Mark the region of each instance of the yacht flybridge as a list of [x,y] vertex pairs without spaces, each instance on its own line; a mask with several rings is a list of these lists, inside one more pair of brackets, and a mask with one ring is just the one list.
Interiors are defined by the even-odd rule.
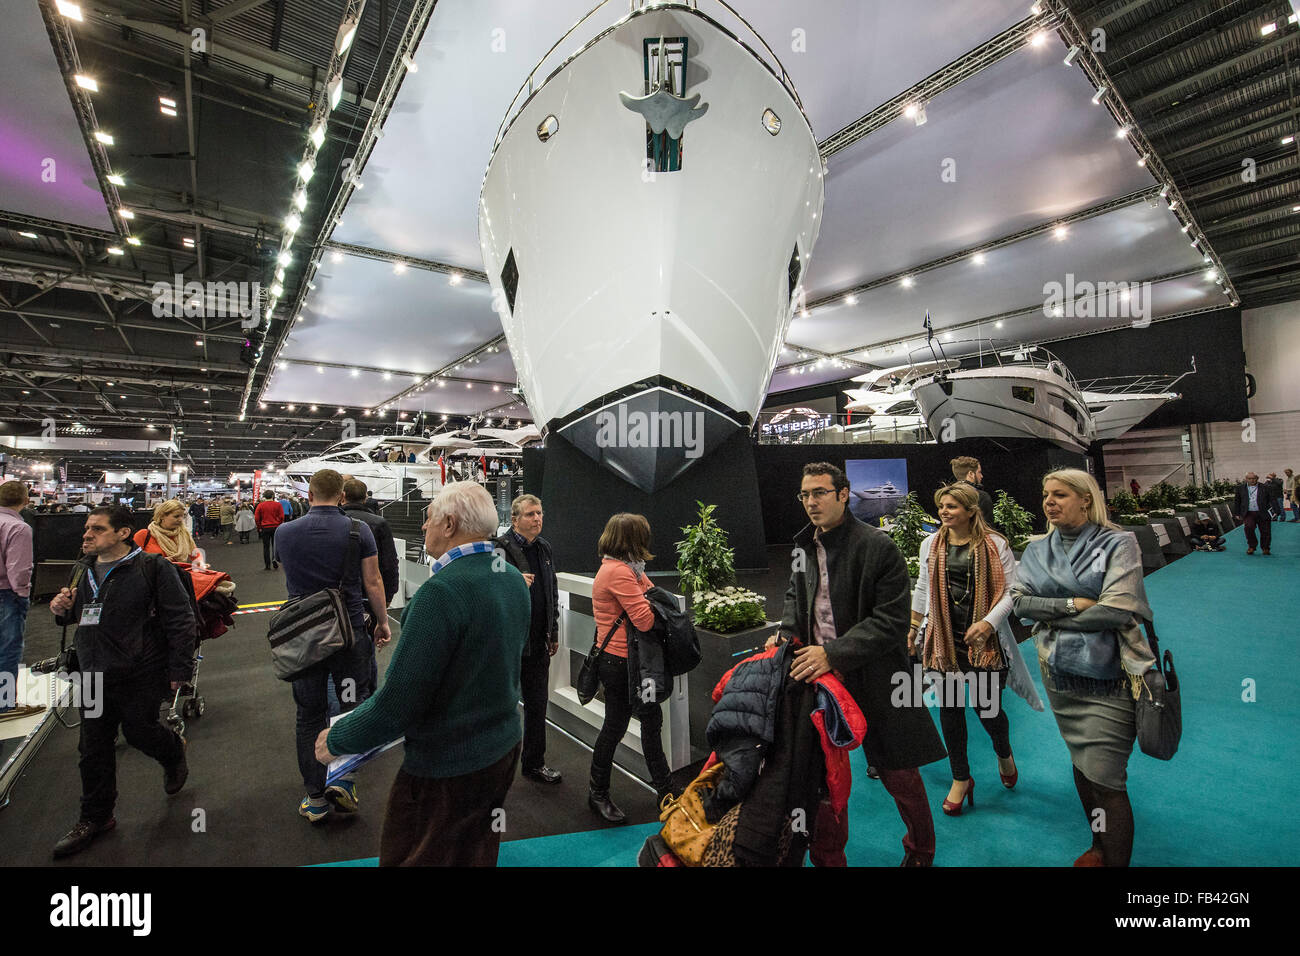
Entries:
[[[824,194],[819,147],[797,94],[777,56],[735,11],[722,2],[632,2],[632,11],[603,29],[597,21],[628,9],[622,0],[598,6],[562,37],[529,75],[507,111],[485,174],[480,198],[479,237],[484,263],[525,398],[536,421],[640,489],[655,492],[738,432],[747,432],[761,407],[819,230]],[[581,27],[590,40],[559,63],[551,55]]]

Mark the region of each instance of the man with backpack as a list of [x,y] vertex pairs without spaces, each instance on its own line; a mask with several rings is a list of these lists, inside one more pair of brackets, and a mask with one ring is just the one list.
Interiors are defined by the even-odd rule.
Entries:
[[159,723],[159,702],[191,677],[196,626],[190,598],[172,564],[161,556],[146,553],[132,543],[132,512],[123,505],[98,506],[87,515],[81,558],[70,585],[49,602],[58,625],[76,625],[74,645],[77,661],[74,670],[80,673],[80,769],[82,789],[80,821],[54,846],[55,858],[75,854],[116,824],[113,812],[117,795],[115,745],[119,725],[127,742],[163,765],[165,793],[174,794],[182,788],[188,776],[184,738]]

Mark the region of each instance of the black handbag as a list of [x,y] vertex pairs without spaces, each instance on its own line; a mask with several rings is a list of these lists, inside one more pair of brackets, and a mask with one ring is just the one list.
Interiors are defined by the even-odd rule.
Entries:
[[599,654],[603,652],[617,629],[626,617],[626,611],[618,617],[611,627],[604,640],[598,647],[597,642],[598,632],[593,634],[593,644],[583,664],[575,683],[579,701],[584,706],[594,699],[599,686],[598,663]]
[[1143,691],[1136,704],[1137,737],[1142,752],[1157,759],[1170,760],[1177,751],[1182,733],[1182,720],[1180,687],[1171,652],[1166,650],[1162,661],[1156,634],[1152,622],[1144,621],[1147,637],[1156,659],[1156,667],[1143,675]]

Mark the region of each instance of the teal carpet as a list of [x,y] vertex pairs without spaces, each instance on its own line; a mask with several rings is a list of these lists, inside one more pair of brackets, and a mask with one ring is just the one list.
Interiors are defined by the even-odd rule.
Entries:
[[[1289,795],[1296,787],[1296,735],[1300,722],[1300,697],[1294,690],[1295,630],[1300,614],[1300,527],[1274,523],[1272,556],[1246,555],[1242,530],[1230,531],[1226,553],[1194,553],[1145,578],[1162,648],[1172,650],[1182,683],[1184,730],[1180,751],[1170,763],[1148,758],[1136,748],[1129,764],[1129,790],[1135,813],[1134,866],[1291,866],[1300,861],[1300,830],[1290,816]],[[938,831],[936,866],[1067,866],[1092,840],[1074,787],[1069,756],[1049,709],[1037,714],[1010,692],[1004,695],[1020,777],[1014,792],[1001,787],[989,739],[968,710],[969,760],[976,783],[975,808],[954,819],[943,815],[939,806],[951,783],[947,760],[921,768]],[[502,843],[501,866],[632,866],[644,838],[657,828],[654,824],[628,828],[602,829]],[[901,859],[903,827],[891,799],[879,783],[867,778],[861,751],[854,753],[848,860],[854,866],[896,866]],[[1036,681],[1039,675],[1031,642],[1020,645]],[[374,865],[374,858],[337,865]]]

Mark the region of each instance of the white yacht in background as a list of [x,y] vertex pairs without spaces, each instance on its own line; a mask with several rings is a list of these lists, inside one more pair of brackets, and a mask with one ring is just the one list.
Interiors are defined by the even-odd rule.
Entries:
[[1177,376],[1143,375],[1097,379],[1082,383],[1082,393],[1092,415],[1097,431],[1097,440],[1102,441],[1117,438],[1141,422],[1167,402],[1180,399],[1181,395],[1171,389],[1183,378],[1196,372],[1194,356],[1190,369]]
[[851,419],[858,419],[843,427],[847,440],[868,443],[926,443],[934,441],[916,402],[912,390],[913,382],[942,370],[959,368],[961,363],[954,361],[936,361],[879,369],[854,377],[854,381],[864,383],[862,388],[849,389],[844,393],[850,398],[845,408]]
[[[942,442],[974,437],[1022,437],[1046,439],[1071,450],[1084,451],[1098,436],[1086,398],[1063,362],[1038,345],[1007,352],[995,352],[997,365],[966,369],[943,370],[916,382],[912,391],[932,434]],[[1013,359],[1002,365],[1002,358]]]
[[[285,480],[304,495],[312,473],[325,467],[364,480],[371,495],[381,501],[392,500],[413,492],[426,499],[433,499],[442,488],[442,470],[447,468],[447,481],[476,474],[481,458],[489,463],[489,476],[493,460],[513,468],[522,460],[522,446],[536,439],[532,426],[512,430],[484,428],[424,436],[416,434],[367,436],[338,442],[318,455],[288,464],[283,470]],[[388,461],[389,453],[395,450],[400,457],[399,461]]]
[[[792,83],[771,48],[729,6],[699,0],[625,4],[603,3],[572,27],[533,70],[508,108],[486,169],[479,204],[479,238],[484,263],[527,405],[545,435],[554,432],[643,491],[655,492],[737,433],[748,432],[762,404],[818,233],[824,200],[823,169],[817,141]],[[587,43],[561,61],[553,52],[581,27]]]

